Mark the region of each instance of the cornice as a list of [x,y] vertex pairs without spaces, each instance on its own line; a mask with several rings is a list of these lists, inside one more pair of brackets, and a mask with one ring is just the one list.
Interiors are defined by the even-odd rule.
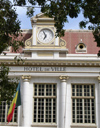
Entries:
[[66,29],[65,32],[92,32],[92,30],[88,30],[78,29],[80,30],[74,29]]
[[100,67],[100,60],[92,60],[94,59],[88,60],[63,60],[65,59],[61,60],[62,59],[55,60],[51,59],[53,60],[47,59],[49,60],[43,59],[37,59],[39,60],[35,59],[31,59],[25,58],[23,59],[22,57],[23,61],[23,62],[16,63],[13,59],[2,59],[4,58],[0,59],[0,64],[4,63],[5,65],[10,66],[18,66],[16,65],[20,66],[24,66],[22,65],[29,66],[34,66],[32,65],[37,66],[65,66],[74,67],[72,66],[77,67]]
[[20,63],[16,63],[17,61],[15,63],[14,57],[15,59],[15,55],[9,55],[7,54],[6,56],[2,55],[0,57],[0,64],[4,63],[5,65],[10,66],[14,66],[19,65],[17,66],[21,65],[20,66],[26,65],[24,66],[34,66],[32,65],[41,66],[63,66],[78,67],[100,67],[100,58],[98,58],[95,54],[91,55],[83,56],[75,55],[77,56],[73,55],[67,54],[67,57],[63,58],[63,57],[56,58],[58,59],[51,57],[53,58],[45,58],[47,57],[41,58],[40,56],[40,58],[24,57],[22,56],[24,55],[17,54],[23,61],[18,62]]
[[61,50],[60,47],[51,48],[47,46],[45,47],[47,48],[41,47],[43,48],[36,48],[32,49],[32,48],[23,49],[23,51],[27,52],[31,51],[29,52],[36,51],[51,51],[49,52],[54,51],[64,51],[68,52],[68,49],[64,49],[63,46]]

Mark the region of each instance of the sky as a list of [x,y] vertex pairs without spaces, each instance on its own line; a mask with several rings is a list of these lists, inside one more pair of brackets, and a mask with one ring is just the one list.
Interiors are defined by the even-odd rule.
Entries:
[[[29,19],[26,15],[26,8],[24,7],[17,7],[17,9],[18,17],[21,22],[21,29],[32,29],[30,18]],[[74,19],[68,18],[69,23],[65,23],[64,29],[80,29],[79,24],[79,22],[83,20],[83,18],[82,13],[77,17],[79,18],[72,18]],[[40,13],[40,8],[35,8],[35,12],[34,15],[35,17],[35,15]]]

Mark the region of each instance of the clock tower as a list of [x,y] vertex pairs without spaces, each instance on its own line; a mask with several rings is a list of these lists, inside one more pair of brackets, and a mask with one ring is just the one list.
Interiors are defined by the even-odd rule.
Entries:
[[32,57],[40,58],[40,56],[45,57],[52,57],[54,58],[56,54],[56,57],[59,56],[59,52],[64,52],[65,54],[69,51],[66,48],[66,42],[62,39],[58,37],[56,37],[56,28],[54,26],[54,18],[50,18],[46,16],[42,13],[41,13],[31,18],[32,30],[32,34],[31,38],[27,39],[25,42],[25,47],[24,51],[27,55],[27,53],[31,55],[29,56]]

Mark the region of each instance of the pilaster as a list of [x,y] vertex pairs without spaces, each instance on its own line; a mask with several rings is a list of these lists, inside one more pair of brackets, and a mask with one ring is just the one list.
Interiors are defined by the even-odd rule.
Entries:
[[100,76],[98,76],[98,81],[100,85]]
[[61,81],[60,94],[60,99],[59,97],[60,101],[59,104],[60,102],[59,116],[59,128],[65,128],[65,122],[66,124],[65,120],[66,122],[66,102],[67,96],[66,98],[67,92],[67,81],[69,77],[67,76],[61,76],[59,77]]
[[100,76],[98,76],[98,113],[97,111],[98,117],[97,115],[98,119],[97,118],[98,122],[97,120],[98,123],[98,128],[100,128],[100,120],[99,122],[100,118]]
[[30,88],[30,83],[29,82],[31,78],[31,76],[27,75],[23,75],[22,78],[23,82],[22,87],[23,85],[22,95],[23,93],[22,104],[22,117],[21,126],[28,127],[32,126],[31,125],[30,119],[31,115],[30,109],[31,105],[32,100],[31,102],[30,99],[31,99]]
[[32,45],[36,45],[36,33],[37,27],[36,23],[34,23],[33,28],[33,41]]

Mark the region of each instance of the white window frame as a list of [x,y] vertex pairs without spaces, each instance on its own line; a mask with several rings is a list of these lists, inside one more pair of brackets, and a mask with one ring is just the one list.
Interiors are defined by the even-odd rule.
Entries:
[[[9,109],[11,102],[11,100],[9,104],[8,105],[7,101],[2,101],[0,105],[1,107],[2,105],[2,109],[0,106],[0,111],[1,111],[3,115],[0,115],[0,125],[17,125],[15,126],[19,125],[17,124],[18,120],[18,108],[15,108],[11,122],[8,123],[10,124],[7,124],[7,117]],[[17,113],[15,115],[15,112],[17,109]],[[5,117],[2,116],[5,114]],[[15,119],[16,117],[16,121],[14,121]],[[4,104],[5,104],[6,105],[4,105]],[[4,110],[3,108],[4,107]]]
[[[54,125],[56,125],[57,119],[57,102],[56,104],[57,100],[57,84],[53,83],[34,83],[33,92],[34,93],[33,96],[34,94],[33,99],[33,124],[36,125],[36,124],[40,125],[40,124],[44,125],[44,124],[48,126],[50,124],[51,125],[52,123],[52,127]],[[43,99],[44,101],[44,115],[43,122],[39,121],[41,122],[38,122],[38,117],[37,116],[39,115],[38,112],[38,102],[37,105],[36,117],[36,121],[34,121],[34,100],[37,99],[37,102],[39,99]],[[51,99],[51,107],[52,105],[51,109],[50,109],[52,114],[51,115],[51,122],[46,122],[46,107],[49,107],[47,106],[46,105],[46,100],[49,99],[47,100]],[[47,96],[46,93],[46,85],[51,85],[52,86],[51,90],[52,88],[51,92],[52,94]],[[55,109],[55,122],[52,120],[54,119],[53,116],[53,101],[55,98],[55,104],[54,109],[55,107],[54,111]],[[39,96],[39,85],[43,85],[44,87],[44,91],[43,90]],[[53,85],[55,85],[55,95],[53,95]],[[37,85],[37,93],[35,96],[35,85]],[[44,93],[43,97],[42,94],[41,96],[42,92],[45,92]],[[49,95],[50,91],[50,89],[48,92]],[[48,115],[49,117],[49,114]]]
[[[78,128],[80,124],[81,125],[84,124],[87,125],[89,124],[89,127],[91,125],[95,125],[96,121],[96,117],[95,104],[95,85],[94,84],[72,84],[71,88],[71,92],[72,96],[71,95],[72,101],[72,124],[77,124]],[[86,123],[84,119],[85,115],[84,117],[86,109],[85,111],[84,108],[86,107],[83,107],[85,99],[89,99],[91,104],[92,99],[94,99],[94,115],[95,119],[93,120],[95,120],[93,124],[91,117],[92,118],[91,116],[90,118],[90,122],[88,122]],[[77,113],[76,112],[77,112],[76,108],[77,104],[76,106],[76,100],[78,99],[82,99],[82,109],[83,113],[79,115],[82,115],[83,116],[82,119],[83,122],[81,123],[82,122],[77,122]],[[73,106],[74,108],[73,103],[73,99],[75,99],[75,121],[73,123]],[[76,96],[77,91],[76,90],[77,89],[76,86],[79,85],[77,86],[81,85],[82,87],[82,89],[77,92],[81,92],[82,90],[82,93],[78,95],[78,93]],[[84,94],[84,87],[88,85],[89,87],[89,92],[88,94],[88,89],[85,91],[87,91],[86,96],[84,96],[85,92]],[[89,112],[90,111],[91,112],[90,117],[92,113],[91,110],[92,107],[90,103],[90,110],[86,111]],[[75,90],[73,91],[72,85],[73,86],[74,85],[75,86]],[[93,95],[92,97],[91,90],[93,90]],[[90,88],[93,86],[93,89]],[[73,93],[74,91],[75,91],[75,93]],[[88,113],[87,116],[89,115]],[[91,95],[88,95],[89,94]]]

